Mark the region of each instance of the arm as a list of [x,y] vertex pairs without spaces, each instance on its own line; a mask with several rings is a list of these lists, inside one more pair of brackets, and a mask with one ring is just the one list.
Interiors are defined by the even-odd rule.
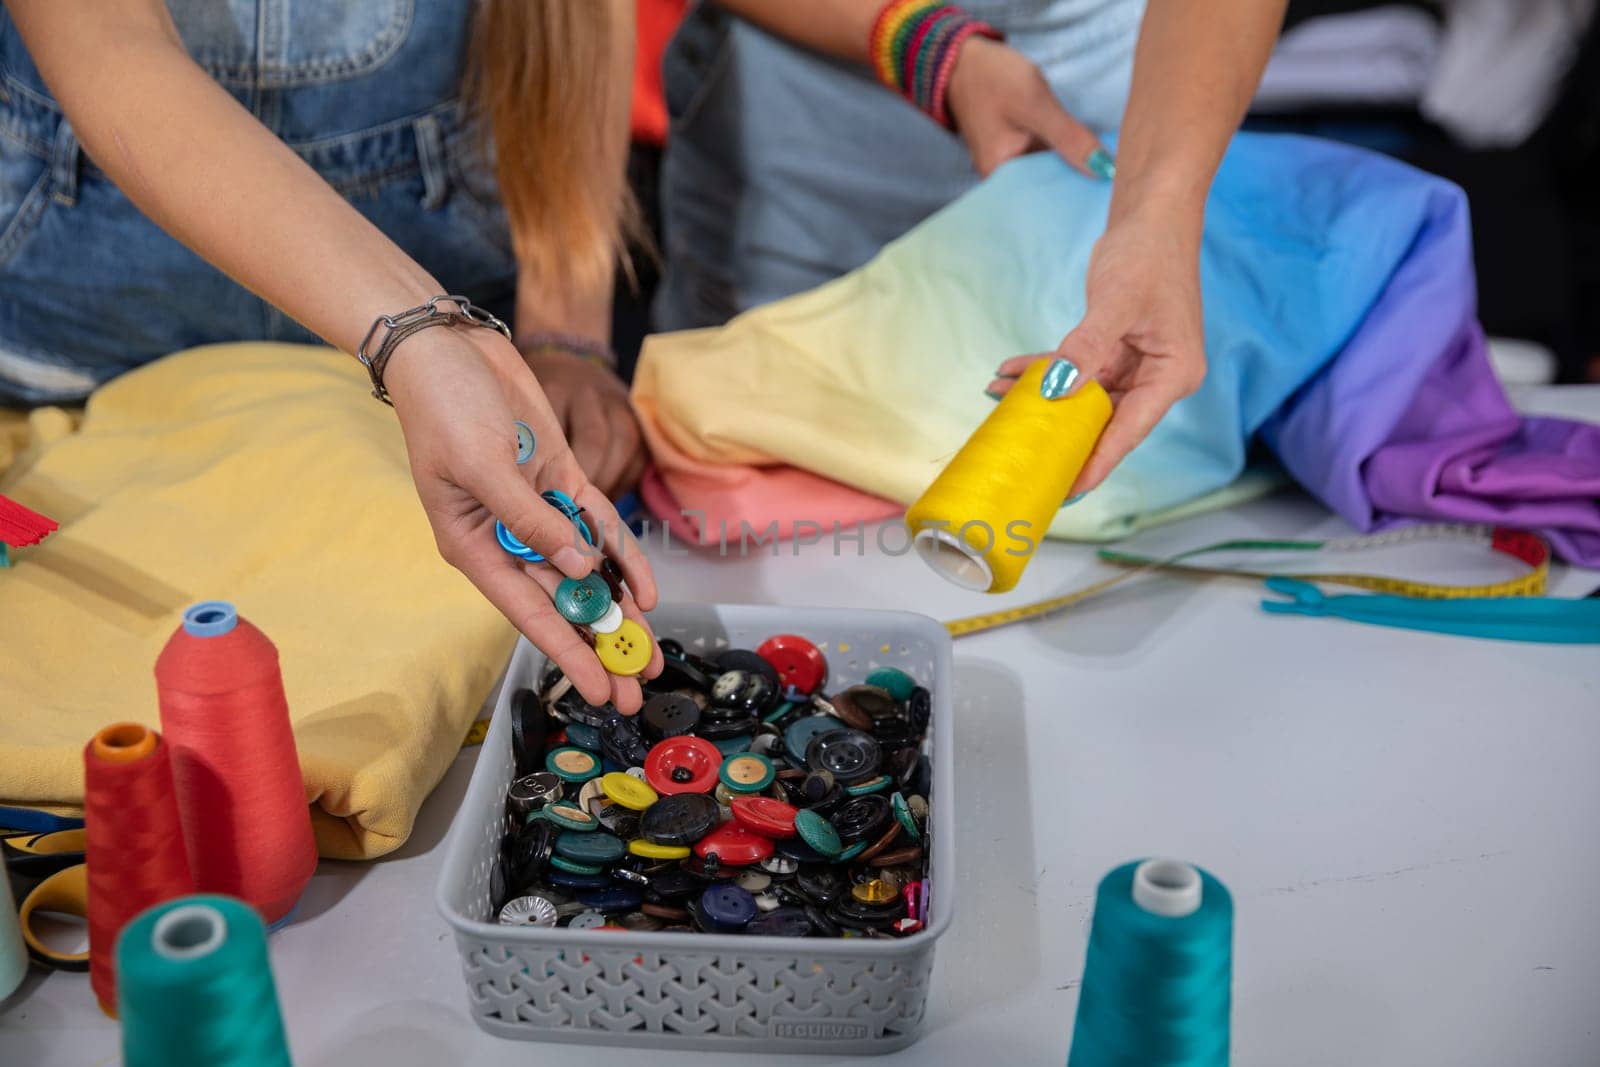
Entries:
[[[1198,390],[1206,368],[1198,264],[1206,198],[1224,152],[1246,110],[1266,64],[1283,15],[1286,0],[1219,0],[1201,5],[1181,0],[1149,0],[1136,53],[1133,82],[1119,146],[1107,228],[1094,250],[1086,283],[1087,314],[1055,352],[1107,388],[1116,412],[1077,482],[1075,492],[1091,491],[1144,438],[1177,400]],[[988,390],[999,395],[1036,355],[1006,360]]]
[[[90,156],[152,220],[243,285],[347,352],[354,352],[375,317],[420,304],[440,292],[438,283],[349,205],[189,59],[161,0],[85,5],[40,0],[6,0],[33,58]],[[560,575],[527,572],[495,545],[492,530],[496,516],[568,575],[585,575],[593,564],[572,547],[571,527],[538,499],[537,490],[557,486],[573,494],[614,532],[621,528],[608,502],[583,477],[537,384],[510,344],[489,330],[429,329],[406,341],[391,361],[387,382],[404,430],[414,478],[443,555],[465,573],[520,629],[561,663],[588,700],[640,704],[637,682],[610,678],[542,592]],[[654,582],[640,552],[615,553],[645,608],[654,604]],[[540,440],[536,461],[520,469],[515,464],[514,418],[533,424]]]

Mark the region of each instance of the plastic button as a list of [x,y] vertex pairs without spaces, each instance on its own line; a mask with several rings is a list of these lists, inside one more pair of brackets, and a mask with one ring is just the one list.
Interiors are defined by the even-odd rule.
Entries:
[[815,693],[822,687],[827,675],[827,665],[825,657],[813,643],[800,635],[787,634],[774,636],[757,647],[757,653],[777,670],[782,688],[787,692],[808,695]]
[[601,619],[614,606],[610,591],[603,578],[596,574],[592,573],[581,579],[565,578],[558,584],[552,599],[557,610],[567,621],[580,625],[590,625]]
[[685,845],[697,841],[712,831],[720,821],[720,809],[712,798],[703,794],[692,793],[664,797],[646,811],[641,818],[640,831],[643,837],[656,843],[670,845]]
[[522,420],[515,420],[515,427],[517,446],[516,461],[518,465],[522,465],[531,460],[536,450],[536,437],[530,426]]
[[843,845],[837,830],[827,819],[810,810],[802,810],[797,813],[795,823],[797,832],[804,844],[823,857],[833,858],[838,856],[843,850]]
[[631,810],[643,811],[659,800],[658,793],[647,784],[625,773],[614,772],[604,775],[600,780],[602,789],[606,797],[613,802]]
[[680,794],[707,793],[714,789],[723,756],[712,743],[697,737],[675,737],[663,741],[651,749],[644,765],[647,780],[664,798]]
[[901,669],[890,666],[875,668],[865,679],[865,684],[878,687],[888,692],[896,702],[906,702],[918,683],[911,676]]
[[548,753],[546,759],[546,768],[564,781],[577,783],[581,783],[599,775],[601,770],[599,760],[594,754],[577,747],[561,747]]
[[611,913],[631,910],[640,906],[643,901],[643,893],[637,888],[626,885],[583,891],[576,894],[578,901],[590,908],[606,913]]
[[911,811],[909,803],[903,794],[896,792],[891,798],[891,806],[895,818],[913,841],[920,841],[922,835],[917,821]]
[[631,854],[643,858],[659,860],[679,860],[688,858],[693,852],[687,845],[665,845],[640,838],[629,842],[628,849]]
[[773,854],[773,843],[771,839],[751,832],[735,824],[724,824],[699,840],[694,847],[695,854],[706,860],[715,855],[720,865],[739,867],[757,863]]
[[601,635],[614,634],[621,626],[625,618],[621,605],[613,600],[608,604],[606,609],[596,620],[589,624],[589,628],[597,637]]
[[596,831],[599,826],[598,819],[571,802],[559,801],[547,806],[539,813],[540,817],[564,829],[586,833]]
[[613,863],[623,858],[627,851],[626,846],[620,839],[604,832],[582,832],[566,831],[557,838],[555,845],[556,855],[583,863],[602,865]]
[[839,729],[819,734],[812,738],[804,751],[807,765],[813,770],[828,770],[842,785],[850,785],[875,776],[881,764],[881,748],[876,740],[869,735],[857,730]]
[[596,864],[591,864],[569,859],[560,855],[552,856],[550,863],[553,868],[575,874],[604,875],[604,867]]
[[733,793],[744,794],[758,793],[767,788],[774,781],[776,772],[771,762],[766,757],[750,753],[743,753],[726,759],[720,769],[719,776],[723,785]]
[[879,794],[854,798],[831,817],[831,821],[841,840],[846,842],[875,841],[889,826],[893,818],[890,802]]
[[734,798],[730,805],[733,816],[739,825],[752,832],[773,838],[791,838],[797,833],[795,820],[797,813],[795,808],[779,800],[763,797],[742,796]]
[[798,757],[804,757],[812,740],[819,735],[838,729],[840,725],[839,720],[830,716],[820,715],[810,715],[795,720],[784,730],[784,740],[787,751]]
[[649,635],[642,626],[630,619],[624,619],[614,633],[597,633],[595,644],[596,653],[602,664],[610,673],[621,676],[635,676],[641,673],[650,662],[653,646]]
[[643,706],[640,717],[643,732],[655,741],[691,733],[699,723],[701,716],[699,705],[690,697],[684,694],[672,692],[658,694],[650,697]]
[[712,926],[719,932],[737,932],[757,916],[758,909],[751,894],[735,885],[723,884],[707,888],[698,900],[700,914],[708,926]]

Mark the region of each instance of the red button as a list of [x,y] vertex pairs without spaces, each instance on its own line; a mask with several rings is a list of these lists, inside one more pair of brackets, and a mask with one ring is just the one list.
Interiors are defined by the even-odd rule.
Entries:
[[751,832],[738,825],[727,822],[695,844],[694,850],[702,860],[715,853],[722,866],[745,866],[760,862],[773,854],[774,845],[771,839]]
[[781,839],[795,836],[797,832],[795,821],[797,810],[790,805],[772,798],[753,796],[742,796],[733,798],[731,805],[734,818],[741,827],[761,836]]
[[723,754],[710,742],[692,735],[664,739],[650,750],[644,765],[647,782],[662,796],[690,793],[709,793],[715,788]]
[[820,690],[827,676],[827,660],[814,644],[802,637],[790,634],[774,636],[761,644],[756,652],[778,671],[784,689],[810,695]]

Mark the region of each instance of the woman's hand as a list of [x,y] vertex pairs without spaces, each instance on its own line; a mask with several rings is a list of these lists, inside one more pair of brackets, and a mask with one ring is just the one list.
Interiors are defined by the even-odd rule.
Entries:
[[614,373],[579,355],[553,347],[542,347],[524,355],[558,420],[581,469],[601,492],[612,498],[634,488],[641,475],[647,458],[642,435],[629,401],[627,388]]
[[1086,283],[1087,314],[1053,354],[1020,356],[1003,362],[987,391],[996,396],[1008,391],[1017,375],[1036,359],[1060,357],[1071,361],[1080,371],[1079,382],[1092,378],[1109,392],[1115,412],[1077,481],[1073,494],[1093,490],[1150,431],[1176,401],[1197,391],[1204,379],[1206,367],[1198,262],[1199,233],[1168,219],[1129,219],[1111,224],[1092,252]]
[[[610,702],[627,715],[638,710],[643,700],[638,680],[610,675],[570,624],[557,613],[549,595],[563,577],[583,577],[601,562],[599,552],[584,545],[571,522],[540,498],[542,490],[562,489],[587,511],[586,521],[620,568],[632,594],[623,605],[625,615],[646,626],[640,612],[655,607],[657,592],[650,566],[605,495],[587,479],[562,434],[560,422],[517,350],[494,331],[436,328],[421,332],[398,347],[384,376],[406,439],[414,481],[443,558],[457,568],[569,677],[583,698],[594,705]],[[493,530],[497,518],[525,545],[546,557],[547,563],[529,565],[500,549]],[[514,421],[525,421],[537,437],[534,458],[519,467]],[[654,677],[663,665],[657,648],[643,676]]]
[[946,105],[980,175],[986,177],[995,169],[1012,158],[1043,148],[1053,150],[1080,172],[1100,178],[1111,178],[1111,160],[1094,133],[1063,109],[1039,69],[1019,52],[999,42],[973,36],[962,43],[946,93]]

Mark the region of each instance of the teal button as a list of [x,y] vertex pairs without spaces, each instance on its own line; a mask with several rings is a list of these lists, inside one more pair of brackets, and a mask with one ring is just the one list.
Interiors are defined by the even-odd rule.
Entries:
[[515,424],[517,439],[517,456],[516,461],[519,466],[525,464],[535,455],[536,445],[536,440],[534,432],[528,424],[520,420],[516,420]]
[[909,674],[895,667],[878,667],[866,676],[865,684],[879,687],[888,691],[896,701],[903,703],[908,700],[917,683]]
[[920,841],[922,836],[915,817],[905,797],[897,791],[891,798],[891,804],[895,817],[913,841]]
[[570,744],[591,752],[600,752],[603,747],[599,728],[582,723],[572,722],[567,725],[565,730],[567,739]]
[[598,875],[605,873],[605,868],[601,866],[575,861],[560,855],[556,855],[551,858],[550,863],[553,868],[574,874],[583,875]]
[[854,859],[868,849],[868,842],[864,841],[858,841],[842,851],[837,857],[837,862],[846,862]]
[[846,794],[853,796],[860,796],[882,792],[894,785],[894,779],[887,775],[880,775],[854,785],[846,786]]
[[611,607],[613,600],[607,583],[599,573],[595,572],[581,579],[564,578],[558,585],[553,596],[554,605],[563,618],[577,625],[589,625],[600,620]]
[[619,838],[603,831],[587,832],[566,831],[558,836],[555,843],[556,855],[579,863],[606,865],[620,860],[627,854],[627,845]]
[[810,715],[797,720],[785,729],[784,736],[786,749],[798,759],[803,759],[812,738],[822,733],[842,728],[844,724],[838,719],[830,715]]
[[741,735],[733,737],[714,741],[711,743],[726,757],[739,754],[748,751],[753,741],[753,735]]
[[835,828],[826,818],[812,810],[804,809],[797,813],[795,821],[797,831],[802,840],[816,852],[830,859],[836,859],[840,857],[844,847]]

